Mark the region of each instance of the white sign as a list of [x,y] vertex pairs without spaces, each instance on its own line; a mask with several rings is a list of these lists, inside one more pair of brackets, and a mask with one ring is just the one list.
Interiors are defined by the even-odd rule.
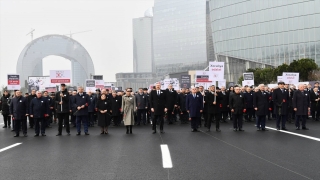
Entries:
[[285,82],[287,84],[295,84],[299,83],[299,73],[291,72],[283,72],[283,82]]
[[211,83],[212,85],[212,80],[209,78],[213,76],[213,72],[211,71],[196,71],[195,76],[196,76],[195,78],[195,82],[198,83]]
[[62,83],[70,83],[71,79],[71,71],[69,70],[50,70],[50,75],[51,83],[59,84]]
[[225,79],[222,81],[218,81],[218,87],[221,88],[222,86],[226,87],[226,80]]
[[245,85],[249,86],[253,86],[254,84],[254,80],[245,80],[243,81],[242,82],[242,86],[246,86]]
[[100,90],[104,89],[104,80],[95,80],[95,87],[96,89],[100,89]]
[[217,81],[222,80],[223,82],[224,78],[224,62],[209,62],[209,71],[212,72],[210,79],[212,81]]
[[8,74],[7,77],[7,90],[20,90],[21,87],[20,82],[20,75],[16,74]]
[[277,82],[285,82],[283,80],[283,76],[277,76]]
[[30,93],[32,89],[33,90],[45,91],[46,89],[47,88],[52,87],[56,87],[56,85],[52,83],[51,84],[50,77],[48,76],[29,76],[28,79],[28,89]]
[[174,90],[178,90],[180,89],[179,84],[179,79],[175,78],[171,78],[169,79],[165,79],[161,81],[160,82],[162,91],[163,90],[167,89],[170,84],[172,84],[172,86]]
[[95,86],[95,81],[97,80],[91,79],[87,79],[85,85],[86,83],[86,92],[92,91],[90,92],[95,92],[96,87]]

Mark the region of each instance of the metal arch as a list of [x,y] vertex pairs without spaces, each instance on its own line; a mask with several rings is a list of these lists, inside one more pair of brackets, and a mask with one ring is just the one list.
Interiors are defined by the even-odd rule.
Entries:
[[[35,68],[42,60],[45,57],[52,55],[60,56],[70,60],[74,60],[80,64],[82,68],[81,69],[85,71],[86,77],[89,78],[95,72],[93,62],[89,54],[85,48],[78,42],[71,38],[63,35],[47,35],[38,38],[34,40],[27,44],[20,54],[17,64],[16,69],[17,73],[20,74],[21,82],[21,86],[24,87],[25,85],[25,80],[27,80],[28,76],[42,76],[42,72],[35,74]],[[77,74],[74,75],[77,76]]]

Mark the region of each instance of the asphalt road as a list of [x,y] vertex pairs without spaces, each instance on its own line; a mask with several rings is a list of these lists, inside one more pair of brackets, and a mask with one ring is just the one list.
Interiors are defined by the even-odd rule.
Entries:
[[[320,172],[319,168],[320,160],[319,152],[320,148],[320,141],[272,130],[265,132],[258,132],[252,123],[244,123],[244,132],[232,132],[232,122],[221,124],[221,132],[214,131],[207,133],[204,128],[200,128],[201,132],[191,132],[190,125],[164,125],[165,134],[152,134],[151,126],[134,126],[132,135],[125,134],[125,127],[109,127],[109,135],[100,135],[100,128],[94,127],[89,129],[90,136],[76,136],[76,128],[71,128],[71,137],[64,134],[60,137],[56,137],[58,127],[54,123],[53,128],[47,129],[47,137],[33,137],[34,133],[33,129],[28,129],[28,137],[14,138],[10,129],[0,128],[0,149],[7,147],[16,143],[22,144],[7,150],[0,152],[0,179],[99,179],[142,179],[181,179],[185,180],[204,179],[250,179],[254,180],[265,179],[288,179],[292,180],[309,179],[320,179]],[[292,132],[320,138],[320,122],[307,121],[308,131],[296,131],[293,124],[288,124],[287,128]],[[163,168],[161,146],[162,143],[168,145],[173,167],[169,168]],[[275,127],[275,121],[268,121],[266,126]],[[0,123],[4,123],[0,117]]]

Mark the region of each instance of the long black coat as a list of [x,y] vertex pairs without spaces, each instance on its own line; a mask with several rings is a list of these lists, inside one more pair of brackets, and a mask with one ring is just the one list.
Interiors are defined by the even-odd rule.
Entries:
[[186,103],[186,107],[188,112],[189,110],[189,116],[190,118],[195,117],[201,117],[200,109],[201,110],[203,110],[203,98],[201,94],[196,94],[195,98],[194,99],[193,94],[189,94],[188,96],[187,94]]
[[[97,105],[96,103],[96,107],[98,110],[97,117],[98,115],[98,126],[103,126],[101,127],[109,126],[111,121],[111,116],[110,112],[112,109],[111,100],[106,99],[104,100],[100,100],[102,99],[98,100]],[[100,110],[107,110],[107,112],[105,113],[101,113]]]
[[19,120],[24,119],[26,118],[26,114],[29,114],[29,105],[28,101],[25,97],[19,96],[21,97],[16,97],[11,100],[9,111],[10,109],[10,114],[14,116],[12,117]]
[[310,96],[308,91],[304,91],[302,92],[299,90],[298,90],[294,92],[293,97],[293,108],[297,108],[296,115],[307,115],[308,113],[308,109],[310,106]]
[[229,109],[228,104],[229,106],[229,95],[225,92],[226,93],[219,92],[218,95],[219,99],[218,104],[219,104],[220,112],[227,112]]
[[151,90],[150,97],[150,108],[154,108],[154,115],[163,115],[165,114],[164,109],[168,107],[165,106],[167,105],[166,102],[167,99],[165,91],[160,90],[160,94],[158,97],[157,92],[157,90],[153,90],[152,92]]
[[216,102],[215,106],[213,103],[215,100],[215,94],[214,96],[213,92],[208,92],[206,98],[207,96],[206,101],[208,109],[208,113],[215,114],[220,113],[220,110],[219,103],[221,99],[222,98],[218,95],[216,98]]
[[43,118],[46,116],[44,115],[49,115],[49,109],[48,100],[46,98],[42,97],[39,98],[35,97],[37,98],[33,98],[30,103],[30,109],[29,111],[30,115],[33,115],[33,118]]
[[176,103],[178,107],[179,107],[181,111],[187,111],[186,108],[186,100],[187,94],[180,93],[179,95],[178,93],[177,99],[177,103]]
[[122,104],[122,98],[121,96],[117,96],[115,97],[111,97],[110,99],[112,112],[112,116],[120,116],[121,111],[120,111]]
[[[70,96],[66,88],[64,91],[60,91],[55,94],[56,109],[56,113],[69,113],[69,111],[73,108],[70,108],[70,104],[69,99]],[[59,104],[61,101],[62,99],[63,105],[62,103],[62,108],[61,110],[61,105]],[[63,96],[64,97],[60,97],[60,92],[62,92]]]
[[88,107],[90,104],[91,103],[88,95],[84,92],[83,93],[81,97],[79,93],[77,95],[73,96],[73,101],[72,103],[74,108],[78,108],[76,107],[84,105],[85,107],[77,111],[76,116],[87,116],[88,114]]
[[[280,88],[276,89],[275,89],[272,94],[272,98],[274,105],[274,113],[280,115],[286,115],[288,114],[289,100],[289,91],[285,89],[283,89],[283,93]],[[280,110],[281,108],[281,112]]]
[[233,108],[234,112],[231,114],[235,114],[239,115],[243,114],[243,110],[245,109],[245,103],[243,95],[234,93],[232,93],[231,95],[230,93],[229,102],[229,106],[231,111]]
[[166,89],[166,105],[167,109],[172,111],[174,110],[174,106],[176,102],[178,94],[177,93],[173,88],[170,92],[169,89]]
[[2,114],[4,115],[8,115],[10,114],[9,107],[11,100],[9,93],[6,97],[5,95],[2,96],[0,102],[1,100],[1,107],[0,109],[2,109]]
[[254,108],[257,108],[256,113],[256,115],[260,116],[264,116],[268,114],[269,108],[269,95],[265,92],[257,91],[259,92],[255,92],[253,96],[253,104]]
[[254,92],[250,91],[250,92],[243,93],[243,97],[244,95],[246,109],[250,109],[251,108],[252,110],[253,106],[253,96]]
[[319,101],[314,101],[320,97],[319,93],[315,94],[315,92],[313,91],[310,92],[311,109],[313,111],[315,111],[320,112],[320,105]]

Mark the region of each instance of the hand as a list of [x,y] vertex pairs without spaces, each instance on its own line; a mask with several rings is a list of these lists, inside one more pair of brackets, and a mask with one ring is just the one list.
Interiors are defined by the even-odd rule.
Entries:
[[154,112],[154,108],[151,108],[151,111]]
[[70,110],[70,114],[72,111],[73,110]]
[[310,111],[310,107],[308,107],[308,111]]
[[234,109],[231,109],[231,112],[234,112]]
[[204,100],[203,103],[206,103]]
[[191,118],[189,118],[189,121],[191,121]]
[[187,113],[189,113],[189,110],[187,110]]
[[105,112],[103,110],[99,110],[101,111],[99,112],[103,114]]
[[229,107],[229,105],[226,106]]
[[33,116],[34,115],[30,115],[31,119]]
[[30,115],[28,114],[24,115],[26,116]]
[[50,107],[50,109],[53,109],[53,107]]
[[49,115],[47,114],[45,114],[45,117],[49,117]]
[[110,113],[112,113],[112,110],[110,110]]
[[145,107],[146,110],[148,107]]
[[217,92],[216,94],[215,92],[215,96],[218,96]]
[[253,108],[257,111],[259,109],[257,108]]
[[61,100],[59,103],[60,105],[64,103],[62,102]]
[[204,112],[202,111],[204,110],[200,110],[200,113]]
[[294,111],[297,111],[297,108],[294,108]]
[[60,97],[64,97],[63,93],[60,93]]
[[78,105],[77,110],[80,110],[82,108],[79,106]]
[[177,107],[177,105],[174,105],[174,107]]
[[137,106],[135,109],[137,110]]
[[85,106],[86,105],[82,105],[81,108],[84,108]]
[[215,105],[216,103],[214,100],[213,104]]
[[166,109],[165,107],[164,112],[167,112],[167,108]]

